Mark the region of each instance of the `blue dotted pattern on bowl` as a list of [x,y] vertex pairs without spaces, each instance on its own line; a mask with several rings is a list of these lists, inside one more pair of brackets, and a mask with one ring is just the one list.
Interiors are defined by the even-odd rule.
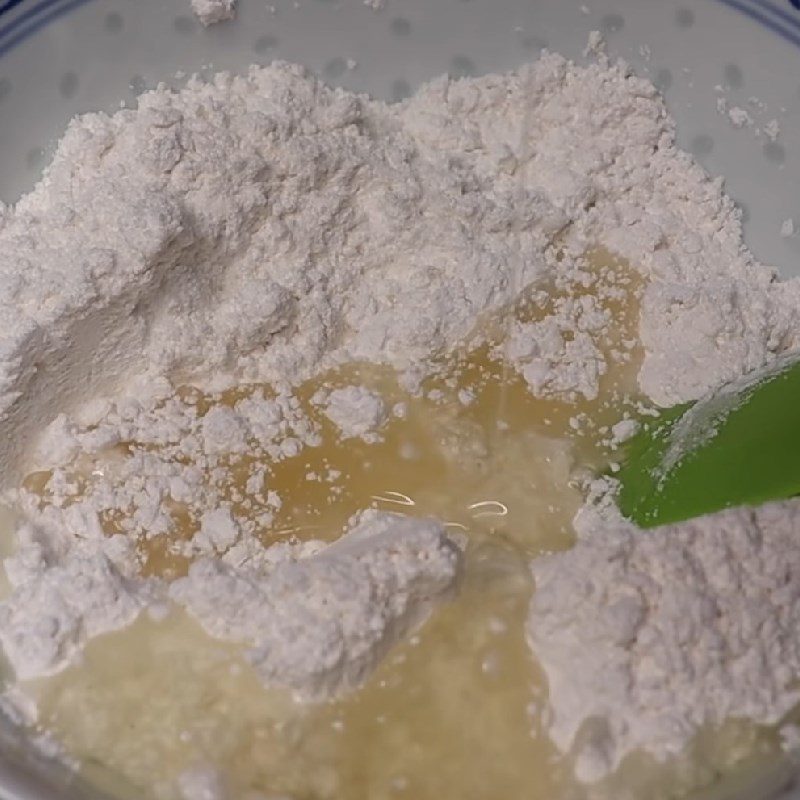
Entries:
[[[729,192],[740,204],[749,242],[763,261],[779,265],[783,275],[800,274],[800,232],[782,238],[777,235],[784,219],[800,220],[800,203],[795,187],[800,179],[800,98],[795,77],[795,54],[800,45],[800,0],[587,0],[587,7],[577,0],[388,0],[380,12],[364,8],[364,0],[243,0],[238,21],[204,29],[194,20],[187,0],[0,0],[0,138],[3,142],[3,161],[0,165],[0,201],[13,202],[33,185],[70,117],[91,110],[112,111],[118,103],[135,104],[138,94],[162,80],[177,85],[171,76],[214,68],[241,71],[252,61],[263,63],[278,58],[304,63],[331,83],[395,102],[408,96],[420,82],[445,71],[456,77],[514,68],[548,46],[573,57],[579,54],[589,30],[598,28],[606,35],[612,52],[630,61],[665,94],[678,124],[679,143],[712,173],[726,175]],[[780,118],[780,142],[764,136],[767,115]],[[725,106],[748,111],[745,129],[726,116]],[[770,172],[762,174],[758,165],[767,162]],[[341,20],[357,21],[348,31]],[[719,98],[721,113],[710,110]],[[117,36],[118,52],[107,34]],[[707,40],[720,29],[719,41]],[[147,47],[130,43],[138,37]],[[448,16],[455,24],[440,24]]]
[[[0,7],[0,17],[12,15],[16,9],[20,12],[7,23],[0,27],[0,58],[5,54],[53,21],[90,1],[91,0],[41,0],[36,4],[28,3],[23,0],[6,0]],[[717,2],[742,13],[800,48],[800,14],[787,10],[786,7],[800,11],[800,0],[786,0],[785,7],[770,0],[717,0]],[[401,23],[405,20],[396,20]]]

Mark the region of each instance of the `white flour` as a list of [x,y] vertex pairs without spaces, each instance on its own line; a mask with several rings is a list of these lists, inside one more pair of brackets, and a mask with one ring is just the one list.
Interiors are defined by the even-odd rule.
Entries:
[[226,20],[231,19],[235,16],[236,8],[236,0],[191,0],[192,10],[204,26],[208,26]]
[[0,638],[6,655],[14,666],[18,678],[25,679],[53,673],[71,661],[89,637],[117,629],[131,623],[150,598],[152,587],[147,582],[129,580],[120,568],[116,553],[106,554],[105,550],[124,549],[125,542],[114,539],[87,544],[79,540],[60,558],[51,556],[35,537],[27,544],[27,532],[20,530],[21,555],[7,562],[7,570],[14,587],[11,597],[0,607]]
[[800,668],[800,552],[796,541],[800,523],[800,503],[794,501],[747,509],[739,509],[645,532],[588,507],[578,518],[579,543],[570,551],[536,560],[533,564],[536,587],[528,622],[529,641],[548,678],[552,715],[548,732],[561,751],[574,753],[577,777],[590,782],[606,775],[630,751],[641,747],[660,759],[678,752],[703,724],[717,725],[732,717],[747,717],[763,724],[776,724],[800,699],[796,678]]
[[[524,323],[516,322],[510,329],[503,348],[503,355],[520,373],[535,396],[542,398],[580,399],[593,400],[598,397],[601,379],[608,369],[607,355],[602,345],[608,342],[608,335],[614,323],[613,316],[602,303],[614,298],[621,288],[613,277],[593,275],[577,258],[573,268],[562,270],[549,291],[541,289],[531,299],[534,305],[550,311],[537,321]],[[628,361],[636,340],[620,342],[612,354],[616,364]]]
[[219,560],[199,560],[191,566],[188,577],[175,581],[170,588],[170,597],[187,608],[212,636],[248,643],[249,658],[266,684],[292,689],[302,700],[330,697],[360,685],[393,643],[427,618],[436,602],[453,589],[458,574],[459,551],[444,534],[444,528],[437,522],[368,511],[335,543],[306,559],[281,561],[269,570],[231,567]]
[[[23,445],[58,411],[68,411],[139,370],[201,375],[226,371],[240,379],[296,380],[331,362],[357,358],[408,367],[462,339],[474,328],[477,314],[511,300],[513,288],[568,266],[571,258],[598,240],[632,260],[652,280],[643,308],[642,337],[648,351],[641,377],[642,389],[661,404],[690,397],[768,359],[773,351],[793,344],[797,283],[779,284],[742,247],[738,213],[719,185],[673,146],[673,126],[652,86],[613,67],[579,68],[552,54],[518,75],[436,81],[394,107],[321,86],[299,68],[282,65],[252,70],[247,78],[220,76],[212,83],[193,82],[179,94],[163,89],[141,96],[139,110],[87,115],[73,121],[40,185],[4,217],[0,232],[6,337],[2,348],[0,410],[19,432],[0,443],[0,464],[19,475]],[[524,165],[518,155],[523,95],[532,108]],[[527,255],[519,275],[512,276],[519,239]],[[566,264],[556,259],[555,239],[566,249]],[[519,238],[514,231],[519,218],[527,222]]]
[[[404,103],[391,106],[322,85],[300,68],[283,64],[141,95],[138,110],[86,115],[72,122],[39,186],[0,217],[0,423],[0,469],[12,481],[33,468],[55,468],[48,487],[55,501],[43,509],[30,492],[19,496],[25,516],[15,557],[6,562],[15,590],[0,612],[0,639],[20,677],[57,671],[76,657],[87,637],[127,624],[147,605],[160,614],[165,593],[188,607],[215,636],[251,643],[253,664],[268,679],[311,697],[357,684],[389,644],[424,616],[455,579],[454,551],[429,523],[408,523],[408,544],[389,557],[380,535],[365,538],[355,555],[342,544],[292,565],[276,565],[299,554],[260,547],[255,534],[281,503],[256,471],[249,476],[256,499],[241,519],[216,483],[231,461],[254,448],[274,461],[295,454],[319,434],[291,391],[299,381],[348,359],[387,363],[405,372],[406,386],[417,386],[431,358],[474,333],[481,314],[502,308],[533,281],[580,275],[583,253],[600,243],[640,269],[645,283],[639,334],[645,351],[639,387],[657,405],[689,400],[797,345],[799,283],[779,283],[742,246],[739,213],[716,181],[675,148],[673,124],[653,86],[604,61],[585,68],[549,54],[518,73],[462,80],[437,79]],[[541,323],[522,325],[512,334],[508,353],[537,395],[593,398],[608,364],[595,339],[608,321],[587,301],[562,303]],[[583,776],[594,777],[632,746],[675,748],[693,729],[696,713],[667,692],[646,699],[674,716],[651,715],[637,728],[638,698],[624,694],[613,712],[606,760],[581,760]],[[199,524],[185,554],[199,559],[188,578],[168,586],[142,577],[135,541],[160,534],[169,500],[188,504]],[[326,413],[345,436],[370,434],[386,416],[381,400],[352,388],[326,398]],[[709,674],[704,699],[708,719],[739,711],[765,719],[785,704],[782,694],[752,704],[724,669]],[[619,638],[632,615],[601,597],[586,613],[607,614],[611,624],[572,644],[578,670],[595,648],[616,653],[630,674],[632,653]],[[173,386],[193,381],[218,389],[251,380],[272,383],[276,396],[252,395],[203,416]],[[546,666],[550,657],[536,631],[581,626],[571,597],[543,582],[531,628]],[[132,441],[136,452],[91,481],[83,501],[63,465]],[[683,533],[730,571],[738,554],[716,546],[724,522],[705,521]],[[556,744],[568,748],[582,709],[560,710],[566,696],[552,677]],[[732,615],[722,589],[709,580],[689,619],[713,602]],[[737,675],[754,686],[766,666],[745,648]],[[313,636],[294,639],[282,622],[297,610],[307,615]],[[653,634],[664,652],[678,653],[683,630],[667,626]],[[537,568],[543,574],[607,541],[605,535]],[[268,602],[276,614],[237,618],[232,598],[252,608]],[[103,538],[99,520],[108,513],[122,515],[120,536]],[[691,671],[675,669],[674,694],[694,692]],[[655,536],[653,565],[672,553],[669,537]],[[621,586],[638,573],[624,561],[612,562]],[[774,600],[756,593],[752,613],[772,612]],[[192,460],[216,476],[210,485],[199,479]],[[767,512],[792,524],[791,508]],[[777,664],[766,685],[783,686]],[[786,627],[787,649],[798,635]],[[115,402],[90,399],[115,394]]]
[[[44,490],[52,502],[40,509],[41,501],[34,493],[22,491],[18,497],[30,520],[52,539],[65,527],[80,535],[81,529],[101,530],[101,515],[119,517],[122,530],[130,541],[155,538],[170,531],[172,522],[166,502],[182,503],[201,529],[186,547],[186,555],[207,555],[224,549],[232,560],[259,548],[253,537],[260,527],[268,526],[282,501],[266,484],[263,470],[254,462],[248,469],[248,498],[234,519],[229,509],[235,501],[232,472],[245,456],[265,459],[274,464],[300,452],[303,447],[319,444],[318,424],[306,416],[295,397],[285,391],[267,397],[262,389],[253,389],[231,407],[217,406],[200,415],[195,396],[139,396],[85,410],[82,418],[93,420],[89,428],[80,428],[60,415],[41,442],[38,456],[53,468]],[[77,454],[103,459],[103,468],[89,472],[64,465]],[[119,442],[126,442],[126,458],[114,450]],[[81,499],[76,501],[78,477],[83,484]],[[91,411],[104,414],[99,421]]]
[[343,438],[361,437],[373,442],[377,435],[376,431],[388,420],[388,411],[380,396],[364,387],[348,386],[317,396],[317,402],[324,407],[324,413],[340,432]]

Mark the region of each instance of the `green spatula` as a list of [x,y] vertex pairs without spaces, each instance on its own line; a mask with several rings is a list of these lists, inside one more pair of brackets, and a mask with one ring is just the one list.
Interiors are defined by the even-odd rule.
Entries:
[[795,354],[727,385],[697,402],[671,408],[644,426],[629,442],[623,465],[616,476],[621,483],[618,501],[622,514],[645,528],[684,520],[733,506],[757,504],[800,494],[800,361]]

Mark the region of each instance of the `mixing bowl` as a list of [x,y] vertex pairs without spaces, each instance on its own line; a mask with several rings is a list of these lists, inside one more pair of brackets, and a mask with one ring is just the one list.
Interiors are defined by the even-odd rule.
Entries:
[[[161,81],[179,86],[189,73],[240,69],[278,59],[303,63],[332,83],[394,101],[408,95],[420,83],[439,74],[468,75],[509,69],[533,58],[545,46],[580,60],[590,30],[603,31],[610,54],[622,56],[662,89],[679,124],[680,141],[711,173],[724,175],[729,193],[742,205],[749,244],[761,260],[774,265],[783,276],[800,274],[800,205],[796,188],[800,183],[800,86],[795,69],[800,59],[800,3],[783,0],[549,0],[271,0],[242,0],[237,20],[204,29],[191,14],[188,0],[0,0],[0,200],[12,202],[33,185],[67,122],[76,113],[135,104],[138,94]],[[20,800],[97,797],[90,787],[67,783],[61,770],[31,749],[9,719],[0,726],[0,796]],[[739,787],[724,796],[798,798],[788,765],[757,786]]]

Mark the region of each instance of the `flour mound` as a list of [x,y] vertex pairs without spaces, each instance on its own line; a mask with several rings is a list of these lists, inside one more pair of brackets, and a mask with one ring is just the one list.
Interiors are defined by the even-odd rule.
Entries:
[[587,508],[578,516],[579,542],[571,551],[538,559],[531,563],[536,585],[527,626],[530,645],[547,676],[552,717],[547,732],[561,751],[574,754],[577,776],[584,781],[598,780],[617,767],[625,754],[640,748],[660,759],[677,754],[702,725],[717,725],[732,717],[748,718],[758,723],[776,724],[800,699],[796,678],[800,670],[800,548],[800,502],[793,501],[725,511],[680,524],[645,531]]
[[[301,411],[293,387],[347,361],[387,364],[403,372],[401,385],[419,388],[436,357],[483,336],[482,322],[517,302],[521,293],[581,272],[581,258],[598,246],[629,260],[644,287],[638,335],[644,350],[638,381],[645,396],[658,405],[687,401],[798,346],[800,281],[781,283],[743,247],[739,212],[716,181],[676,148],[674,125],[653,85],[605,59],[587,67],[549,53],[517,72],[459,80],[439,78],[395,106],[324,85],[301,67],[280,63],[142,94],[136,109],[73,119],[39,185],[13,208],[0,212],[0,469],[10,487],[31,470],[51,470],[46,510],[18,491],[24,523],[8,570],[17,588],[0,609],[0,636],[20,675],[47,674],[74,659],[88,636],[128,624],[155,592],[134,545],[169,532],[169,502],[187,505],[197,528],[181,555],[202,560],[169,591],[218,636],[251,643],[255,665],[267,680],[313,695],[357,683],[386,645],[413,623],[448,581],[424,572],[412,546],[396,564],[382,543],[375,558],[336,551],[275,568],[287,552],[259,545],[258,530],[270,528],[280,502],[257,469],[247,476],[251,513],[236,516],[233,497],[199,479],[193,460],[215,477],[250,453],[277,461],[295,456],[318,437],[318,424]],[[536,395],[568,401],[595,397],[613,354],[600,347],[607,320],[590,299],[558,302],[542,319],[513,330],[508,355]],[[379,424],[385,411],[370,397],[349,393],[326,407],[343,434]],[[275,394],[248,395],[206,414],[177,392],[175,386],[240,386],[269,383]],[[609,764],[633,742],[658,750],[663,733],[645,728],[646,712],[628,735],[612,725]],[[65,464],[119,452],[110,477],[93,475],[85,498]],[[583,541],[574,554],[543,561],[541,603],[548,598],[546,571],[588,552]],[[318,650],[288,625],[294,608],[318,636]],[[103,519],[122,517],[124,548],[103,536]],[[572,627],[571,598],[561,593],[552,613],[563,616],[563,638]],[[329,612],[297,587],[305,584],[333,592]],[[568,747],[576,724],[558,722],[552,731],[559,746]],[[692,711],[666,692],[660,713],[685,709],[692,728]],[[194,6],[210,16],[234,5],[206,0]],[[229,592],[252,610],[251,621],[225,602]],[[429,530],[425,556],[445,564]],[[333,573],[358,581],[342,596]],[[274,622],[255,615],[264,602],[277,609]],[[575,644],[572,670],[592,662]],[[547,651],[534,614],[531,637]],[[565,695],[553,677],[555,709]],[[374,624],[375,632],[356,633],[356,625]],[[587,604],[587,619],[605,606]],[[678,627],[662,639],[681,641]]]
[[[163,88],[141,95],[138,109],[74,119],[40,185],[4,216],[0,225],[0,304],[5,314],[0,362],[0,419],[13,420],[16,434],[0,443],[0,462],[12,476],[19,468],[22,445],[56,415],[142,371],[202,376],[227,372],[238,379],[297,382],[336,362],[352,359],[419,367],[433,354],[453,347],[473,331],[480,313],[502,307],[533,281],[570,268],[575,257],[599,243],[629,259],[652,284],[642,308],[643,390],[659,404],[687,400],[795,345],[798,283],[779,284],[743,249],[738,211],[715,181],[675,148],[673,124],[652,85],[606,63],[581,68],[554,54],[514,73],[461,80],[438,79],[394,107],[323,85],[299,67],[282,64],[190,83],[181,92]],[[576,354],[554,340],[541,359],[594,360],[590,346]],[[574,377],[549,382],[538,364],[532,374],[537,385],[593,391]],[[698,335],[688,323],[703,321]]]
[[283,560],[267,570],[235,569],[219,560],[205,559],[193,563],[188,576],[171,584],[170,597],[187,608],[211,635],[249,645],[248,657],[265,684],[291,689],[302,699],[328,698],[361,685],[392,645],[426,620],[435,605],[453,591],[459,572],[460,554],[438,522],[369,511],[357,518],[341,539],[309,558]]

